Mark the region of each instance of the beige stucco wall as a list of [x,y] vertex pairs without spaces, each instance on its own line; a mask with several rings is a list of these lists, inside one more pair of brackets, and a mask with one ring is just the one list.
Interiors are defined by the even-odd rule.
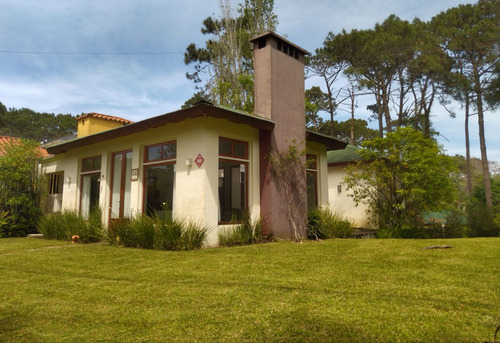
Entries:
[[[343,179],[346,175],[345,166],[329,166],[328,169],[329,206],[332,211],[337,212],[352,220],[357,228],[376,228],[369,221],[366,212],[366,205],[362,204],[356,205],[353,200],[353,198],[349,196],[350,192],[347,190]],[[341,192],[338,191],[338,185],[341,185]]]
[[[218,217],[218,140],[219,136],[241,140],[249,143],[248,202],[251,215],[255,218],[260,217],[259,162],[259,131],[247,125],[233,123],[226,120],[205,117],[191,119],[104,142],[83,147],[66,152],[46,161],[43,168],[45,174],[64,170],[63,209],[80,209],[80,195],[81,179],[79,171],[82,158],[102,155],[100,198],[100,204],[103,209],[103,220],[106,224],[109,220],[111,165],[111,157],[114,152],[133,149],[132,168],[137,168],[139,173],[138,181],[132,181],[131,190],[131,213],[141,213],[143,206],[143,172],[144,146],[173,140],[177,140],[177,151],[173,213],[175,217],[206,224],[212,228],[207,241],[209,245],[217,245]],[[195,160],[198,154],[202,155],[205,161],[201,167],[196,166]],[[191,159],[192,165],[186,165],[186,159]]]

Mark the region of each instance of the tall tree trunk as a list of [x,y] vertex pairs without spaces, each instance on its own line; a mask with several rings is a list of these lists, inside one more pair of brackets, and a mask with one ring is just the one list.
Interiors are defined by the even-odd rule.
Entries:
[[469,197],[472,193],[472,179],[471,172],[470,149],[469,126],[469,121],[470,101],[469,94],[466,94],[465,103],[465,134],[466,156],[466,178],[467,182],[466,191],[466,195]]
[[487,154],[485,133],[484,126],[484,118],[482,96],[482,91],[480,82],[480,78],[476,66],[474,66],[475,83],[476,103],[477,103],[478,119],[479,134],[481,157],[482,167],[486,206],[489,210],[493,208],[492,193],[491,184]]
[[383,112],[385,117],[386,124],[386,128],[387,132],[392,132],[391,118],[390,114],[389,103],[389,95],[387,89],[384,89],[382,95]]
[[379,133],[379,137],[382,138],[383,138],[384,134],[383,119],[383,113],[381,96],[379,95],[377,95],[377,109],[378,115]]

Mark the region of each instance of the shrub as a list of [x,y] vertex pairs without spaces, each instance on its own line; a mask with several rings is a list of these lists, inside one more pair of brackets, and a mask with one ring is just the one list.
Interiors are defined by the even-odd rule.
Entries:
[[200,249],[203,245],[206,237],[209,231],[208,227],[202,225],[197,223],[192,222],[188,222],[184,227],[180,241],[179,250],[191,250]]
[[10,217],[8,211],[0,211],[0,238],[2,238],[3,234],[2,235],[2,230],[1,230],[3,226],[8,224]]
[[464,237],[464,229],[465,217],[462,212],[455,209],[451,209],[446,217],[446,224],[444,228],[444,238],[459,238]]
[[81,243],[91,243],[101,241],[104,235],[104,228],[101,221],[101,211],[93,211],[86,221],[77,211],[65,210],[61,212],[47,214],[40,219],[37,226],[38,232],[42,233],[46,239],[67,240],[71,240],[72,235],[78,235]]
[[354,230],[354,224],[349,219],[337,212],[333,212],[328,208],[317,207],[319,208],[311,210],[308,215],[308,220],[307,235],[309,239],[313,239],[344,238],[350,237]]
[[131,247],[147,249],[168,250],[192,250],[202,248],[210,228],[203,225],[192,222],[179,220],[165,220],[161,219],[157,216],[150,216],[143,214],[127,220],[123,220],[114,224],[109,231],[107,236],[108,242],[112,245],[121,245],[127,247]]
[[232,222],[231,227],[221,229],[218,234],[219,245],[224,246],[228,246],[243,245],[257,243],[261,242],[264,240],[262,232],[262,223],[261,218],[254,223],[253,224],[249,215],[245,215],[239,223],[233,218]]
[[7,145],[6,152],[0,159],[0,210],[4,211],[8,211],[10,215],[7,221],[0,229],[0,236],[7,237],[17,237],[36,232],[36,225],[41,215],[38,203],[40,193],[40,189],[38,184],[37,169],[38,162],[41,157],[37,142],[26,140],[20,140]]
[[467,206],[466,213],[467,211],[467,233],[469,237],[498,237],[500,232],[500,226],[495,224],[495,214],[493,210],[487,208],[485,203],[477,199],[471,199]]

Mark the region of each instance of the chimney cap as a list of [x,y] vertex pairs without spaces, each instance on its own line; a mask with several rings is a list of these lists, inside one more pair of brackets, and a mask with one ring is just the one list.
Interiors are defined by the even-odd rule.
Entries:
[[250,39],[250,42],[254,43],[262,38],[273,37],[277,40],[280,40],[292,46],[303,54],[306,55],[310,55],[310,53],[306,50],[291,42],[285,38],[273,32],[269,31],[267,31]]

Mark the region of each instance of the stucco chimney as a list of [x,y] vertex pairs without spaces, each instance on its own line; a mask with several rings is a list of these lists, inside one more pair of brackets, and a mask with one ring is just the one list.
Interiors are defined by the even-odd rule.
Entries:
[[[261,190],[261,214],[264,218],[264,225],[267,232],[271,230],[275,235],[289,237],[291,232],[286,216],[285,202],[280,196],[270,176],[270,165],[267,156],[272,150],[285,151],[294,140],[301,148],[305,148],[305,95],[304,76],[305,56],[308,52],[276,34],[271,32],[267,32],[252,39],[253,46],[255,75],[254,84],[254,114],[268,118],[276,122],[274,131],[270,133],[262,131],[260,136]],[[304,201],[304,213],[306,210],[306,205]],[[304,173],[304,184],[306,183]]]

